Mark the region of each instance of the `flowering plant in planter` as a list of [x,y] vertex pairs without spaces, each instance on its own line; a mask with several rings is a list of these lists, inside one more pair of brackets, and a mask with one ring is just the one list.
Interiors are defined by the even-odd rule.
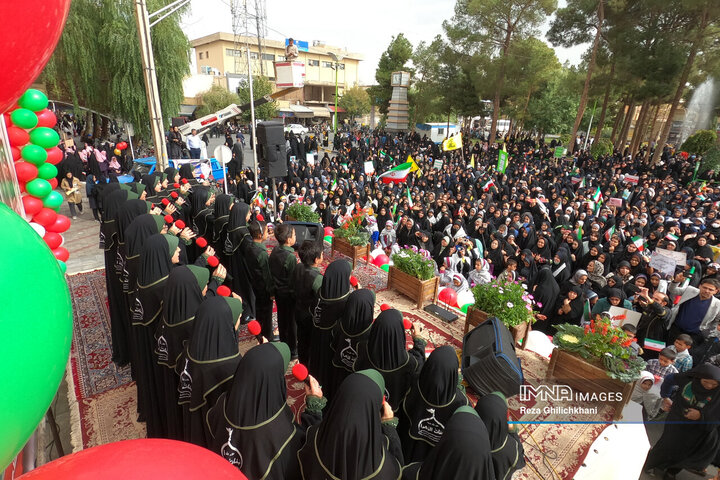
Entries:
[[[523,286],[517,282],[501,281],[494,280],[492,283],[475,285],[472,290],[475,300],[473,308],[486,312],[489,317],[497,317],[508,327],[516,327],[525,322],[531,323],[535,321],[532,306],[535,302],[534,297],[526,292]],[[538,303],[538,307],[543,306]]]
[[428,280],[434,277],[435,273],[434,263],[427,251],[419,249],[415,246],[411,247],[405,246],[405,248],[392,255],[393,266],[404,273],[405,273],[421,280]]
[[588,325],[582,326],[567,324],[556,325],[557,332],[553,339],[553,343],[560,349],[575,353],[588,360],[595,360],[602,363],[608,374],[611,378],[627,382],[631,382],[637,379],[646,364],[641,358],[637,358],[630,347],[633,341],[623,330],[612,326],[610,317],[606,315],[594,317]]
[[370,233],[361,225],[364,218],[364,212],[360,212],[346,218],[344,224],[339,228],[334,230],[334,234],[336,238],[341,238],[347,241],[352,246],[363,246],[368,244],[370,237]]
[[286,211],[286,215],[287,215],[293,218],[297,221],[304,222],[316,223],[320,223],[320,216],[316,212],[312,211],[311,207],[305,203],[297,202],[289,206]]

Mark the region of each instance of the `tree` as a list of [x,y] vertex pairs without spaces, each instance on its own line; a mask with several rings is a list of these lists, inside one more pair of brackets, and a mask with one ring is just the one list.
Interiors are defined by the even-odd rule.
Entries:
[[548,33],[548,38],[552,44],[568,47],[588,42],[592,37],[591,55],[588,64],[586,77],[577,114],[574,122],[568,147],[569,152],[573,152],[576,141],[577,132],[583,117],[587,103],[590,83],[595,65],[596,57],[600,42],[605,16],[605,0],[569,0],[566,7],[559,9]]
[[391,76],[392,72],[401,70],[410,71],[406,66],[412,55],[413,51],[412,46],[403,33],[393,37],[387,49],[382,54],[377,67],[375,77],[378,84],[368,88],[368,93],[373,104],[379,106],[379,109],[382,114],[387,114],[392,93],[391,80]]
[[[255,100],[259,99],[266,95],[273,93],[273,85],[267,77],[261,76],[253,76],[253,96]],[[277,117],[277,102],[273,101],[255,108],[255,118],[261,120],[268,120]],[[250,102],[250,91],[248,82],[244,80],[238,88],[239,105],[243,105]],[[244,122],[251,122],[251,112],[249,108],[240,116]]]
[[[66,27],[63,32],[59,44],[40,78],[47,83],[51,96],[73,102],[76,107],[84,107],[118,117],[133,124],[136,134],[142,137],[149,137],[149,120],[133,0],[77,0],[72,3]],[[165,125],[169,125],[170,118],[177,115],[183,97],[182,79],[189,74],[189,42],[179,24],[181,16],[185,9],[181,9],[152,28],[152,38],[160,98]],[[148,4],[149,11],[156,11],[173,0],[151,0]]]
[[704,155],[710,148],[714,146],[718,139],[716,132],[712,130],[699,130],[684,141],[681,147],[681,150],[693,154]]
[[568,92],[577,91],[573,87],[576,74],[572,70],[564,69],[556,75],[552,76],[545,87],[537,95],[532,97],[528,107],[529,115],[525,123],[525,128],[530,128],[545,134],[556,134],[570,132],[572,125],[573,119],[577,109],[579,97]]
[[371,107],[370,98],[366,90],[356,85],[345,91],[344,95],[339,100],[338,105],[345,110],[354,122],[355,117],[364,115],[370,112]]
[[213,85],[209,90],[202,93],[199,97],[201,103],[194,115],[199,118],[222,109],[232,104],[240,104],[241,101],[239,96],[218,85]]
[[458,48],[473,52],[473,56],[487,56],[493,65],[494,74],[491,82],[493,93],[493,108],[490,137],[494,141],[497,128],[497,123],[506,77],[506,63],[511,46],[515,40],[531,34],[547,15],[551,14],[556,8],[557,0],[457,0],[454,17],[451,22],[444,22],[443,26],[451,42],[457,44]]

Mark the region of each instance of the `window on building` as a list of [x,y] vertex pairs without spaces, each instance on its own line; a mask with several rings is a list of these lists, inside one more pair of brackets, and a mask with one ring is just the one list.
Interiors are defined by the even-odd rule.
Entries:
[[318,60],[314,60],[310,59],[309,61],[308,59],[308,66],[312,66],[317,67],[320,65],[320,61]]
[[200,70],[202,74],[211,75],[213,74],[213,70],[212,67],[208,66],[202,66],[201,65]]
[[206,59],[209,58],[209,53],[207,50],[205,53],[205,57]]
[[444,134],[445,129],[443,128],[438,128],[438,136],[443,136]]
[[204,56],[203,52],[200,52],[199,55],[199,59],[203,59],[204,57]]
[[258,59],[258,55],[257,52],[250,52],[250,58],[253,59]]
[[344,70],[345,68],[345,64],[343,63],[339,63],[338,65],[338,69],[340,70]]
[[242,50],[232,49],[226,49],[226,55],[229,56],[241,57],[242,55]]
[[275,61],[275,55],[273,54],[269,54],[263,53],[262,55],[262,59],[268,61]]
[[322,63],[322,67],[327,68],[332,68],[333,66],[333,62],[323,61]]

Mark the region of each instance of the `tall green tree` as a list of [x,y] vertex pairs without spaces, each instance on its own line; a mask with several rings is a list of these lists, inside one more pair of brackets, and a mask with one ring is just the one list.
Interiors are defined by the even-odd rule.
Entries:
[[[149,136],[149,120],[133,0],[75,0],[71,5],[67,23],[57,48],[43,73],[42,78],[47,84],[52,97],[71,101],[76,105],[118,117],[133,124],[136,134],[145,137]],[[160,98],[165,125],[169,125],[170,118],[177,115],[183,99],[182,79],[189,74],[189,42],[179,24],[183,9],[158,23],[151,31]],[[155,11],[169,4],[173,0],[150,0],[147,7],[151,11]]]
[[350,117],[353,122],[355,117],[364,115],[370,112],[371,106],[370,98],[367,91],[363,88],[356,85],[345,91],[344,95],[339,100],[338,105],[345,110]]
[[242,103],[237,93],[233,93],[218,85],[213,85],[209,90],[202,93],[199,97],[201,103],[195,112],[196,119],[220,110],[232,104],[240,104]]
[[[253,96],[255,100],[259,99],[266,95],[273,93],[273,85],[267,77],[261,76],[253,76]],[[255,116],[256,120],[268,120],[277,117],[277,101],[272,101],[255,108]],[[250,102],[250,95],[249,82],[246,81],[241,83],[238,89],[239,104],[242,105]],[[251,122],[251,112],[249,108],[248,110],[242,113],[241,118],[246,122]]]
[[597,53],[600,46],[602,30],[605,19],[605,4],[608,0],[568,0],[567,6],[558,10],[547,36],[552,44],[568,47],[588,42],[592,39],[592,43],[585,82],[584,83],[579,105],[568,146],[570,152],[574,151],[578,129],[584,115],[587,102],[591,79],[594,71]]
[[537,95],[532,96],[528,106],[527,117],[524,124],[526,130],[534,130],[541,134],[562,134],[571,130],[579,102],[579,95],[574,95],[569,92],[577,91],[577,73],[571,69],[564,68],[552,75]]
[[387,115],[392,92],[391,81],[391,75],[393,71],[411,71],[407,65],[413,53],[412,43],[401,33],[393,37],[388,47],[381,56],[376,70],[375,77],[377,84],[369,88],[368,92],[374,105],[378,106],[381,113]]
[[471,53],[475,56],[485,56],[490,58],[494,73],[491,83],[492,87],[493,108],[490,137],[493,141],[497,130],[497,122],[500,111],[503,92],[507,76],[506,71],[508,56],[513,42],[534,32],[546,16],[550,15],[557,7],[557,0],[457,0],[454,18],[449,22],[442,24],[449,39],[461,49]]

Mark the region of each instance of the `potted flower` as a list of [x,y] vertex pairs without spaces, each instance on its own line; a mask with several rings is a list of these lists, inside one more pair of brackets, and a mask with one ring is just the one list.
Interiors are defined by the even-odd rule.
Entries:
[[535,320],[532,306],[535,302],[532,294],[527,293],[524,287],[517,282],[495,280],[491,283],[476,285],[472,290],[475,300],[474,305],[468,309],[465,328],[466,334],[471,327],[475,327],[490,317],[498,317],[510,330],[518,344],[524,349],[531,325]]
[[421,309],[426,301],[433,303],[437,297],[439,288],[439,279],[435,274],[434,262],[427,251],[413,247],[407,247],[392,255],[393,265],[388,268],[388,288],[392,288],[402,294],[417,302],[417,308]]
[[608,315],[596,317],[585,327],[569,324],[556,325],[557,332],[552,341],[556,345],[547,373],[547,378],[555,378],[579,391],[592,394],[614,392],[617,399],[614,403],[615,409],[614,421],[619,419],[625,404],[629,401],[635,382],[646,365],[642,359],[635,356],[630,346],[633,340],[626,335],[622,329],[613,327]]
[[310,206],[301,202],[296,202],[288,207],[286,213],[286,217],[288,221],[294,221],[314,223],[320,223],[320,218],[318,214],[312,210]]
[[352,259],[353,270],[354,269],[358,258],[365,256],[367,262],[369,262],[370,244],[369,246],[370,233],[361,225],[364,218],[364,213],[360,212],[346,218],[342,226],[334,230],[334,235],[332,243],[332,253],[336,251],[349,257]]

